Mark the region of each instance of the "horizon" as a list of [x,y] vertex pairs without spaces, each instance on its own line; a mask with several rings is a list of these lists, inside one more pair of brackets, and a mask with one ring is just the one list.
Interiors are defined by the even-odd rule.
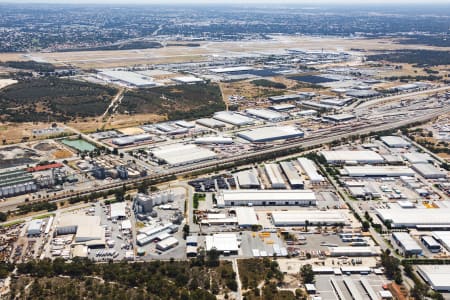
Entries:
[[243,4],[237,0],[218,0],[214,1],[208,0],[170,0],[166,1],[160,0],[132,0],[128,1],[124,0],[43,0],[18,0],[14,1],[10,0],[0,0],[0,4],[53,4],[62,5],[67,4],[90,5],[135,5],[165,5],[169,6],[176,5],[205,5],[209,6],[220,5],[227,5],[231,6],[238,5],[242,6],[255,5],[267,5],[272,6],[285,5],[302,6],[300,5],[317,6],[325,5],[334,6],[338,6],[355,5],[359,7],[368,6],[390,6],[397,5],[402,6],[407,5],[424,6],[448,4],[448,0],[431,0],[426,3],[422,0],[368,0],[363,3],[357,0],[349,0],[345,1],[337,0],[307,0],[303,1],[289,0],[282,0],[276,3],[268,0],[247,0],[245,4]]

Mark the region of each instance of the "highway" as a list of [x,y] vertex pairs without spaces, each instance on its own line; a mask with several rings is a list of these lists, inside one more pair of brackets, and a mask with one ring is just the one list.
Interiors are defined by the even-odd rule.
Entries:
[[[433,110],[428,110],[419,116],[411,117],[400,120],[396,120],[391,122],[383,120],[373,120],[364,124],[351,124],[341,127],[337,133],[332,127],[327,131],[325,131],[318,135],[298,140],[291,141],[287,140],[285,143],[266,149],[258,150],[251,153],[242,154],[237,157],[231,157],[184,166],[169,169],[157,174],[152,174],[148,176],[122,182],[118,182],[106,185],[75,192],[62,194],[47,198],[52,202],[63,201],[78,196],[83,196],[88,195],[94,192],[101,192],[119,188],[125,185],[129,186],[147,180],[153,181],[157,180],[163,182],[172,180],[172,176],[190,175],[194,172],[205,171],[209,169],[226,165],[249,159],[256,159],[266,154],[282,153],[283,151],[295,149],[300,147],[305,148],[318,146],[353,136],[371,133],[397,128],[414,123],[426,121],[443,114],[450,112],[450,106]],[[0,211],[16,210],[17,206],[24,203],[20,198],[0,203]],[[37,202],[41,200],[34,200]]]

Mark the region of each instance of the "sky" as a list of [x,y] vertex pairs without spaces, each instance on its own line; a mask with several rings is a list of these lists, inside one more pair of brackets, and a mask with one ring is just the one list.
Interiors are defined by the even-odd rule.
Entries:
[[449,4],[449,0],[277,0],[276,2],[268,0],[191,0],[0,0],[0,3],[51,3],[62,4],[71,3],[80,4],[85,3],[94,4],[216,4],[248,4],[267,3],[276,5],[279,4],[313,4],[317,5],[324,4],[332,4],[336,5],[345,4],[377,4],[384,5],[389,4],[393,5],[398,4],[421,4],[428,5],[432,3],[439,4]]

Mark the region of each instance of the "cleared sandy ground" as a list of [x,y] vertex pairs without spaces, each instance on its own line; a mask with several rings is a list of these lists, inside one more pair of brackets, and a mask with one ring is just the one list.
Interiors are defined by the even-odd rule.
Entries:
[[17,80],[9,79],[0,79],[0,89],[4,88],[10,85],[17,83]]

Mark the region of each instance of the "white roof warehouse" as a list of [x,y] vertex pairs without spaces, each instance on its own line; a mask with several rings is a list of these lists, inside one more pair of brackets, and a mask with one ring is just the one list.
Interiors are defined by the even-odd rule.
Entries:
[[382,163],[385,161],[377,152],[364,150],[362,151],[322,151],[321,153],[327,161],[328,163],[335,164],[342,164],[349,161],[358,163],[359,164],[373,164]]
[[286,205],[309,206],[317,204],[317,199],[315,193],[310,190],[221,190],[217,195],[217,203],[218,207],[233,206],[269,206]]

